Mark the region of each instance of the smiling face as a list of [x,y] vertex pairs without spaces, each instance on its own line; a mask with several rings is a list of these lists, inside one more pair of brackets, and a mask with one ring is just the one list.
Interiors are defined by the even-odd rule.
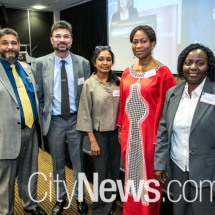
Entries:
[[144,59],[151,55],[152,50],[155,44],[155,42],[151,42],[149,38],[146,33],[142,30],[138,30],[134,35],[132,42],[132,49],[134,56],[135,56],[139,59]]
[[0,38],[0,57],[5,60],[11,63],[11,64],[15,62],[17,59],[19,54],[20,46],[19,42],[18,42],[16,37],[14,35],[10,34],[6,34]]
[[128,4],[129,0],[119,0],[120,6],[121,9],[129,7],[128,6]]
[[184,62],[183,67],[183,75],[185,79],[188,83],[188,86],[192,87],[192,91],[193,90],[203,81],[207,74],[208,70],[208,58],[206,54],[203,50],[199,49],[197,49],[192,51],[187,55],[187,56]]
[[94,64],[95,68],[96,67],[98,75],[100,72],[100,74],[103,73],[101,74],[107,73],[105,74],[109,73],[113,64],[112,57],[109,51],[107,50],[103,50],[105,51],[101,51],[98,55]]
[[50,37],[51,43],[52,45],[55,51],[55,52],[60,53],[65,52],[63,53],[68,52],[69,52],[70,47],[71,49],[72,42],[72,38],[69,31],[70,30],[64,29],[59,28],[59,29],[54,30],[51,39]]

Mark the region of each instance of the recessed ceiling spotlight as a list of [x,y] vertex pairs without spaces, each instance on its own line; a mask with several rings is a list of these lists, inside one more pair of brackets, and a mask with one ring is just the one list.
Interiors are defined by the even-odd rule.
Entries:
[[36,9],[40,10],[46,8],[44,6],[40,5],[36,5],[32,7],[35,9]]

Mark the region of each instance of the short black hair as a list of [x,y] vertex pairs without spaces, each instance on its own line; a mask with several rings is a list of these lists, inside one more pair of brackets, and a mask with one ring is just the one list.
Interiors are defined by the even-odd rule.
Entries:
[[19,44],[20,42],[20,40],[17,32],[12,29],[8,28],[2,28],[4,29],[0,29],[0,38],[5,35],[14,35],[16,38]]
[[184,79],[183,72],[183,65],[186,58],[189,53],[194,50],[199,49],[203,51],[204,51],[207,56],[208,60],[208,75],[211,81],[215,81],[215,58],[213,52],[207,47],[201,44],[197,43],[193,44],[191,44],[184,49],[179,55],[177,65],[178,76],[180,79]]
[[[98,56],[102,51],[106,51],[107,50],[110,54],[112,58],[112,65],[113,65],[115,61],[115,57],[112,51],[106,46],[99,46],[102,48],[97,49],[97,47],[93,53],[92,59],[91,60],[94,67],[95,67],[94,65]],[[108,78],[109,83],[112,79],[116,84],[118,87],[120,83],[120,81],[117,75],[111,70],[110,70]],[[96,74],[96,71],[95,72]]]
[[138,30],[142,30],[148,37],[150,41],[151,42],[155,42],[156,45],[156,39],[157,41],[155,32],[150,26],[146,25],[140,25],[136,27],[131,31],[130,36],[130,41],[132,44],[133,38],[135,34]]
[[51,31],[51,35],[49,36],[52,36],[54,30],[59,29],[67,29],[70,33],[71,37],[73,37],[72,32],[72,28],[71,24],[63,20],[62,20],[55,22],[52,26]]

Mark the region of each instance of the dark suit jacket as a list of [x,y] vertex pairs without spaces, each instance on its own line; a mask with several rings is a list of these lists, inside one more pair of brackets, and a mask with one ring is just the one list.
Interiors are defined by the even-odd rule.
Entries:
[[[129,18],[127,20],[130,20],[128,21],[134,20],[139,18],[137,9],[135,8],[130,7],[128,8],[129,12]],[[121,21],[120,18],[120,11],[117,11],[117,12],[113,14],[112,18],[112,22],[110,23],[115,22]],[[123,20],[123,21],[127,21],[125,20]]]
[[[208,180],[212,182],[215,181],[215,106],[198,101],[191,126],[190,136],[189,141],[189,178],[195,181],[198,185],[200,180],[203,181]],[[171,177],[170,166],[170,160],[171,140],[172,128],[175,115],[181,99],[182,94],[184,89],[185,83],[179,85],[170,89],[167,94],[162,116],[160,122],[157,138],[156,144],[156,148],[154,166],[154,170],[165,170]],[[210,81],[209,77],[207,77],[203,88],[203,92],[209,93],[215,95],[215,82]],[[209,183],[205,183],[201,186],[204,187],[209,186]],[[215,183],[213,186],[213,190],[215,190]]]

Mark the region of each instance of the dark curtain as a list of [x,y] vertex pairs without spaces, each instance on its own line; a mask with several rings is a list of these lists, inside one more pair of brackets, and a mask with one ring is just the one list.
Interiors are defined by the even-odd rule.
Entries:
[[[36,45],[37,47],[32,53],[32,57],[36,57],[35,58],[46,55],[53,51],[53,49],[50,42],[50,30],[53,23],[53,13],[49,12],[33,11],[29,11],[30,21],[30,30],[31,42],[31,46],[32,50]],[[21,45],[22,44],[30,44],[29,37],[28,13],[28,10],[6,8],[7,13],[9,21],[7,24],[3,24],[2,23],[1,28],[11,28],[17,32],[19,36]],[[28,46],[28,53],[30,56],[30,46]],[[21,51],[25,51],[25,48],[21,47]]]
[[[61,11],[60,18],[72,24],[73,32],[73,42],[71,50],[73,53],[84,57],[91,62],[91,58],[96,45],[107,45],[107,17],[106,4],[106,0],[95,0]],[[91,63],[92,69],[93,72],[93,67]]]

